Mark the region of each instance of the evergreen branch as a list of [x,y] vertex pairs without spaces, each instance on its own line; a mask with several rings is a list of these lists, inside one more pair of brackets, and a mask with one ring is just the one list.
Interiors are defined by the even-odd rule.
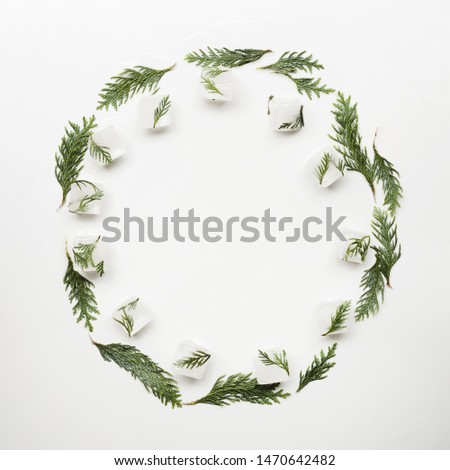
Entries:
[[289,364],[287,358],[286,351],[284,350],[280,353],[274,352],[272,358],[270,357],[268,353],[264,352],[265,351],[258,350],[258,356],[261,361],[264,365],[269,366],[273,365],[281,368],[290,376]]
[[93,188],[94,192],[90,194],[85,195],[80,201],[76,209],[69,209],[69,212],[74,213],[85,213],[88,209],[90,204],[94,202],[102,199],[104,195],[103,191],[94,184],[88,181],[83,180],[79,180],[74,183],[79,187],[83,185],[89,185]]
[[114,362],[121,368],[130,373],[132,377],[140,381],[148,392],[153,394],[157,398],[165,405],[171,404],[172,408],[181,407],[181,398],[177,383],[169,372],[164,370],[149,357],[141,352],[133,346],[116,343],[106,345],[93,342],[99,351],[103,359],[108,362]]
[[165,95],[161,100],[157,107],[154,111],[154,115],[153,128],[156,128],[156,126],[159,121],[169,110],[171,106],[171,103],[169,95]]
[[292,75],[285,74],[289,79],[295,83],[297,90],[301,95],[306,94],[310,100],[314,94],[319,98],[321,93],[328,94],[332,93],[336,90],[327,87],[327,85],[320,85],[321,80],[320,78],[316,79],[307,77],[296,78],[291,76]]
[[395,215],[396,209],[400,207],[400,200],[403,196],[403,190],[400,181],[400,175],[392,163],[380,155],[375,145],[375,139],[373,144],[374,158],[375,174],[377,182],[381,182],[384,194],[384,205],[388,206],[388,210]]
[[368,318],[371,314],[373,315],[379,311],[380,303],[384,301],[385,283],[377,260],[369,269],[365,270],[359,287],[363,288],[363,292],[358,300],[355,312],[355,318],[357,322]]
[[330,325],[328,329],[322,336],[326,336],[330,334],[341,330],[347,328],[345,324],[349,314],[351,306],[351,300],[344,302],[337,307],[334,315],[332,315]]
[[77,323],[83,320],[85,323],[85,327],[89,329],[92,333],[93,329],[92,321],[96,320],[95,314],[96,315],[100,314],[93,291],[94,286],[92,282],[85,278],[75,270],[72,260],[66,250],[66,254],[68,263],[65,275],[63,281],[65,285],[65,291],[69,290],[69,300],[72,305],[73,314],[78,315],[77,319]]
[[297,391],[298,392],[300,391],[311,382],[325,379],[329,370],[336,364],[330,360],[335,357],[336,353],[337,343],[334,343],[332,346],[328,347],[328,351],[325,355],[322,349],[320,352],[320,358],[314,357],[312,364],[306,369],[305,373],[301,372],[300,373],[299,385]]
[[272,95],[270,95],[268,99],[267,108],[267,114],[270,115],[270,102],[273,100],[274,96]]
[[276,73],[285,74],[292,74],[300,71],[312,73],[313,68],[318,70],[323,69],[323,66],[313,59],[312,55],[306,56],[305,57],[306,51],[298,52],[292,52],[288,51],[283,53],[277,62],[263,67],[259,67],[259,69],[265,69],[270,70]]
[[366,148],[362,146],[362,138],[359,132],[357,106],[351,104],[351,97],[345,98],[344,94],[339,91],[337,100],[334,104],[334,108],[333,113],[336,121],[333,127],[335,135],[330,137],[336,144],[336,150],[341,154],[347,170],[361,173],[365,178],[369,185],[375,196],[375,188],[374,184],[376,177],[376,171],[375,166],[371,161],[368,156]]
[[95,264],[93,257],[93,253],[100,239],[100,235],[95,242],[87,244],[80,243],[73,248],[73,252],[74,260],[75,264],[79,265],[83,269],[87,269],[90,267],[94,267],[97,272],[101,277],[104,273],[104,262],[102,261],[97,264]]
[[201,67],[219,67],[230,68],[239,67],[258,60],[267,53],[271,52],[270,50],[248,49],[239,49],[231,50],[227,48],[214,48],[208,47],[206,52],[201,49],[198,52],[194,51],[187,54],[185,58],[186,61]]
[[132,316],[125,311],[124,311],[122,315],[120,320],[115,318],[113,318],[116,322],[123,326],[127,332],[129,337],[130,337],[134,327],[134,320]]
[[286,122],[282,124],[279,126],[279,130],[296,130],[301,129],[304,127],[303,106],[304,105],[301,105],[299,113],[294,121],[290,122]]
[[236,373],[227,377],[223,376],[219,377],[208,394],[200,399],[184,404],[185,405],[207,404],[221,406],[226,406],[238,402],[245,402],[257,404],[271,405],[275,403],[279,403],[279,399],[285,399],[291,394],[281,390],[276,390],[279,384],[260,385],[255,378],[251,377],[251,374]]
[[223,94],[217,87],[214,81],[209,77],[202,77],[201,80],[203,87],[208,93],[213,94],[218,94],[223,96]]
[[119,106],[123,105],[137,93],[152,92],[156,92],[158,87],[159,82],[165,74],[174,68],[175,64],[170,67],[160,70],[153,69],[148,67],[138,65],[132,68],[127,68],[117,75],[112,77],[110,82],[106,84],[99,94],[98,110],[104,109],[108,110],[111,105],[116,111]]
[[191,369],[201,367],[207,363],[211,356],[211,355],[201,350],[197,350],[189,356],[178,360],[173,364],[177,367]]
[[348,245],[343,259],[347,261],[351,258],[358,255],[361,257],[361,261],[364,262],[367,256],[370,245],[370,238],[369,234],[359,238],[350,238],[351,243]]
[[396,221],[394,216],[390,216],[388,212],[376,207],[375,206],[373,213],[372,229],[374,237],[380,242],[380,246],[376,246],[372,247],[375,252],[376,259],[380,271],[384,277],[388,287],[391,287],[390,280],[390,276],[392,268],[401,257],[401,246],[398,242],[397,229]]
[[88,119],[83,117],[81,126],[69,121],[69,127],[65,129],[65,133],[55,155],[55,176],[62,189],[62,198],[61,207],[65,202],[72,185],[76,182],[83,167],[83,161],[88,145],[89,140],[93,130],[96,126],[94,115]]
[[320,161],[314,170],[314,174],[315,174],[318,180],[320,185],[322,185],[325,176],[330,167],[331,162],[331,158],[330,154],[326,152],[322,157]]
[[89,140],[89,150],[91,157],[97,160],[106,165],[112,164],[112,159],[109,147],[99,145],[95,142],[91,136]]

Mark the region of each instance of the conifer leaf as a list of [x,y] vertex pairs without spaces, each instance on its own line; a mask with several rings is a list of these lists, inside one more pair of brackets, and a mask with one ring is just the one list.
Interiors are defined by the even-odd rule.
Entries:
[[332,315],[330,325],[326,332],[321,336],[326,336],[332,333],[335,333],[348,327],[345,324],[349,314],[351,306],[351,301],[349,300],[342,303],[337,307],[334,315]]
[[226,406],[238,402],[245,402],[257,404],[271,405],[275,403],[279,403],[281,399],[286,399],[290,394],[281,389],[277,390],[279,384],[262,385],[258,384],[256,378],[251,377],[251,374],[236,373],[227,377],[223,376],[219,377],[208,394],[197,400],[184,404],[186,405],[207,404],[219,406]]
[[323,183],[323,180],[330,167],[332,159],[331,158],[330,154],[326,152],[322,157],[320,161],[317,165],[314,170],[314,173],[318,180],[320,185],[324,184]]
[[103,359],[108,362],[113,362],[123,369],[130,373],[132,377],[140,381],[148,392],[153,394],[157,398],[165,405],[171,405],[172,408],[181,407],[181,397],[177,383],[170,373],[164,370],[149,357],[141,352],[133,346],[115,343],[105,345],[92,341],[99,351]]
[[294,121],[282,123],[279,127],[279,130],[299,130],[303,128],[304,127],[303,106],[302,104],[299,111],[299,113],[297,116]]
[[237,49],[233,50],[226,48],[214,48],[208,47],[206,51],[201,49],[198,51],[193,51],[187,54],[185,58],[186,61],[201,67],[211,67],[215,68],[219,67],[230,68],[239,67],[258,60],[267,53],[271,52],[270,50],[250,49]]
[[171,106],[171,103],[169,95],[165,95],[161,100],[159,104],[155,110],[154,111],[154,115],[153,128],[155,128],[162,117],[167,114]]
[[88,269],[89,267],[93,267],[101,277],[104,273],[104,262],[102,261],[96,264],[94,261],[93,256],[94,251],[100,239],[100,235],[95,242],[91,243],[80,243],[76,245],[73,249],[73,255],[75,264],[79,266],[83,269]]
[[181,368],[193,369],[196,368],[201,367],[207,363],[211,357],[211,355],[201,350],[197,350],[189,356],[178,360],[174,364],[175,366]]
[[366,235],[359,238],[351,238],[347,241],[350,241],[343,258],[346,261],[355,256],[361,256],[361,262],[365,262],[370,246],[370,235]]
[[289,75],[286,75],[289,79],[295,83],[297,90],[301,95],[306,94],[309,99],[312,99],[313,95],[320,97],[321,93],[328,95],[329,94],[334,92],[335,90],[325,85],[320,84],[321,80],[320,78],[314,79],[316,78],[304,77],[297,78]]
[[151,92],[155,93],[158,89],[158,85],[163,76],[174,68],[175,64],[167,68],[159,70],[139,65],[132,68],[127,68],[117,75],[112,77],[111,81],[106,84],[99,94],[99,99],[97,109],[100,110],[104,109],[107,110],[112,107],[116,110],[134,96],[135,94],[147,92]]
[[269,366],[273,365],[282,368],[290,377],[289,363],[288,363],[286,351],[284,349],[281,353],[273,352],[271,358],[268,353],[258,349],[258,356],[263,364]]
[[208,77],[202,76],[201,81],[202,84],[204,89],[210,94],[217,94],[223,96],[223,94],[217,87],[215,83],[212,78]]
[[335,357],[336,353],[337,343],[334,343],[332,346],[328,347],[328,350],[326,354],[321,349],[319,359],[316,355],[311,365],[307,368],[305,372],[300,372],[299,386],[298,387],[297,392],[299,392],[310,383],[314,381],[322,380],[326,378],[329,370],[335,366],[335,362],[330,361]]
[[102,190],[94,184],[88,181],[84,180],[80,180],[75,182],[78,187],[85,186],[89,186],[92,188],[93,192],[84,196],[79,202],[77,208],[69,208],[69,212],[73,213],[82,214],[86,212],[89,208],[90,204],[103,198],[104,194]]
[[280,57],[277,62],[266,66],[260,67],[260,69],[266,69],[278,73],[287,75],[296,73],[296,72],[300,71],[312,73],[313,69],[319,70],[323,69],[323,66],[313,59],[312,55],[306,56],[306,51],[298,52],[285,51]]
[[112,159],[109,147],[99,145],[95,142],[91,136],[89,140],[89,150],[91,157],[97,160],[106,165],[112,164]]
[[117,309],[122,312],[120,319],[113,318],[116,322],[123,326],[127,333],[130,338],[133,331],[134,325],[134,317],[128,312],[135,310],[139,301],[139,297],[134,300],[129,302],[125,305]]
[[69,300],[72,305],[73,314],[77,316],[77,322],[84,321],[86,327],[92,332],[93,328],[92,321],[96,320],[96,315],[100,314],[97,305],[96,299],[93,290],[94,286],[92,282],[85,278],[75,270],[72,260],[66,251],[67,263],[67,267],[63,281],[65,285],[65,289],[69,291]]

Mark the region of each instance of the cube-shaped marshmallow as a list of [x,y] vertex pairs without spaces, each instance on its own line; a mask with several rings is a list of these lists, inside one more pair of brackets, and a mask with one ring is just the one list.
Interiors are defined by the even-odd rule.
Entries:
[[99,214],[101,205],[101,200],[103,197],[103,187],[99,183],[93,182],[88,183],[86,182],[72,184],[69,196],[68,208],[69,212],[85,215],[95,215]]
[[[68,249],[74,265],[74,269],[83,275],[83,274],[96,273],[103,276],[105,257],[105,248],[100,236],[91,234],[86,235],[82,235],[78,235],[72,238],[68,243]],[[88,265],[80,264],[80,258],[88,259],[89,251],[91,254],[92,260]],[[86,253],[86,249],[89,245],[92,249],[88,248]]]
[[370,246],[370,234],[361,231],[348,228],[339,229],[346,239],[344,242],[338,239],[334,241],[338,258],[346,261],[361,264],[365,262]]
[[139,123],[143,128],[150,129],[156,129],[166,127],[171,124],[171,101],[169,95],[156,94],[154,95],[146,95],[142,97],[138,104],[137,110]]
[[138,297],[134,295],[127,296],[113,312],[112,317],[125,330],[129,337],[134,335],[143,328],[151,321],[152,315],[149,307]]
[[304,126],[303,119],[303,108],[299,98],[295,96],[296,97],[270,97],[268,108],[271,128],[275,131],[284,132],[291,132],[300,130]]
[[282,367],[282,365],[286,359],[285,351],[280,348],[272,348],[268,349],[262,349],[258,351],[258,354],[255,360],[255,373],[258,384],[264,385],[265,384],[270,384],[284,382],[290,379],[287,369],[286,371],[286,366]]
[[[309,164],[316,180],[322,187],[329,187],[341,178],[343,177],[343,174],[337,165],[341,160],[341,158],[337,151],[332,147],[326,147],[316,154],[311,158]],[[327,168],[324,174],[323,173],[322,168]]]
[[201,84],[204,97],[209,100],[216,101],[231,101],[233,97],[234,85],[233,72],[230,70],[220,70],[207,68],[202,70],[201,77]]
[[125,152],[125,148],[121,139],[115,127],[109,123],[105,125],[101,126],[93,132],[92,139],[98,146],[105,147],[110,155],[112,160],[114,160],[122,156]]
[[174,371],[178,374],[196,379],[202,379],[207,368],[211,357],[211,354],[209,350],[191,341],[184,340],[180,342],[174,357],[173,366]]
[[[329,329],[331,325],[332,317],[336,315],[338,307],[347,301],[344,299],[330,299],[319,302],[315,307],[313,314],[318,330],[318,334],[322,335],[326,333]],[[329,334],[330,335],[339,334],[347,330],[347,328],[345,328]],[[346,321],[346,326],[348,326]]]

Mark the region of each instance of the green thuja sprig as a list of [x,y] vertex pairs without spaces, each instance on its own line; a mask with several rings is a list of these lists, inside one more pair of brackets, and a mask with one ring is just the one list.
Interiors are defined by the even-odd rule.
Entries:
[[102,261],[96,264],[93,259],[93,253],[98,244],[101,237],[99,236],[95,242],[91,243],[80,243],[76,245],[73,249],[74,262],[78,265],[83,269],[87,269],[90,267],[94,267],[96,271],[101,277],[104,273],[104,262]]
[[346,261],[353,257],[359,255],[361,258],[361,262],[365,262],[370,246],[370,235],[366,235],[359,238],[350,238],[349,240],[350,242],[347,248],[343,258]]
[[213,94],[217,94],[223,96],[223,94],[217,87],[215,83],[212,78],[208,77],[202,76],[201,81],[203,87],[208,93]]
[[326,336],[332,333],[335,333],[348,327],[345,324],[349,314],[351,306],[351,301],[349,300],[344,302],[337,307],[334,315],[332,315],[330,325],[328,329],[322,336]]
[[98,187],[94,184],[88,181],[81,180],[74,183],[79,187],[87,185],[93,189],[93,193],[85,195],[79,202],[77,207],[70,209],[69,207],[69,212],[74,213],[80,214],[85,213],[88,209],[90,204],[94,202],[102,199],[105,193]]
[[96,299],[93,290],[94,286],[92,282],[85,278],[74,269],[74,266],[68,252],[66,250],[67,266],[63,281],[65,285],[65,290],[69,292],[69,300],[72,305],[73,314],[77,316],[77,322],[84,321],[86,327],[92,332],[93,328],[92,321],[96,320],[96,315],[100,314],[97,305]]
[[239,67],[258,60],[267,53],[271,52],[270,50],[250,49],[237,49],[233,50],[226,48],[214,48],[208,47],[206,51],[201,49],[198,51],[192,51],[185,56],[186,61],[201,67],[219,67],[230,68]]
[[379,242],[379,246],[371,246],[375,254],[375,262],[369,269],[364,272],[360,286],[364,290],[358,301],[355,311],[355,317],[356,321],[361,321],[378,312],[380,305],[384,300],[385,286],[391,287],[390,275],[393,267],[401,256],[401,247],[398,243],[397,228],[395,217],[391,215],[387,212],[375,206],[373,213],[372,230],[373,235]]
[[127,332],[130,338],[133,331],[134,325],[134,318],[129,314],[127,310],[135,310],[139,301],[139,298],[136,299],[117,309],[122,312],[120,320],[115,318],[114,319],[115,321],[124,327]]
[[164,370],[149,357],[141,352],[133,346],[115,343],[105,345],[92,341],[99,351],[103,359],[108,362],[114,362],[121,368],[130,373],[132,377],[140,381],[148,392],[153,394],[157,398],[165,405],[171,405],[172,408],[181,407],[181,397],[177,383],[169,372]]
[[285,51],[278,60],[278,61],[272,64],[261,67],[258,69],[266,69],[281,74],[292,74],[300,71],[312,73],[313,69],[320,70],[324,68],[317,60],[313,60],[312,55],[306,56],[306,51],[298,52]]
[[290,393],[284,392],[282,389],[276,390],[280,384],[259,385],[256,378],[251,377],[251,374],[246,374],[238,373],[227,377],[223,376],[219,377],[208,394],[201,398],[183,405],[209,404],[219,406],[226,406],[238,402],[245,402],[257,404],[271,405],[275,403],[279,403],[281,399],[285,399],[290,396]]
[[258,356],[261,361],[264,365],[269,366],[273,365],[281,368],[290,376],[289,365],[286,352],[284,349],[281,353],[274,352],[271,358],[268,353],[258,349]]
[[325,379],[330,369],[335,366],[335,362],[330,361],[335,357],[336,353],[337,343],[334,343],[332,346],[328,347],[328,350],[326,354],[321,349],[319,359],[316,355],[311,365],[306,369],[305,373],[301,372],[300,373],[299,385],[297,391],[298,393],[311,382]]
[[279,127],[279,130],[298,130],[303,128],[304,126],[303,105],[301,105],[299,112],[297,116],[294,121],[282,123]]
[[106,84],[99,94],[99,98],[97,110],[107,109],[112,106],[116,110],[130,99],[137,93],[150,92],[156,93],[158,89],[158,85],[163,76],[174,68],[175,64],[167,68],[159,70],[139,65],[132,68],[127,68],[117,75],[112,77],[110,82]]
[[105,146],[98,145],[91,136],[89,140],[89,150],[91,157],[97,160],[106,165],[112,164],[112,159],[109,147]]
[[62,138],[61,142],[55,155],[55,176],[62,190],[62,198],[61,207],[65,203],[67,196],[70,191],[72,185],[78,181],[79,174],[83,168],[83,161],[93,129],[96,127],[95,116],[88,118],[83,117],[81,126],[70,121],[68,127],[65,128],[65,133]]
[[161,100],[154,112],[153,128],[157,128],[156,127],[160,119],[165,115],[166,115],[169,110],[171,106],[171,103],[169,95],[165,95]]
[[173,364],[177,367],[191,369],[201,367],[207,363],[211,357],[211,355],[201,350],[197,350],[189,356],[178,360]]
[[332,159],[331,158],[330,154],[326,152],[322,157],[320,161],[317,165],[314,170],[314,174],[315,174],[318,180],[320,185],[322,185],[325,176],[330,167]]
[[334,134],[329,137],[337,144],[335,148],[341,155],[347,170],[361,173],[368,183],[374,196],[375,196],[376,167],[369,157],[366,149],[362,144],[362,138],[359,132],[357,105],[351,103],[351,97],[345,97],[343,93],[339,92],[337,101],[334,104],[334,108],[333,112],[335,119],[335,123],[333,126]]
[[298,93],[307,95],[309,99],[312,99],[313,95],[320,97],[321,92],[322,93],[327,95],[336,91],[326,85],[320,85],[321,80],[320,78],[314,79],[315,78],[304,77],[298,78],[287,75],[290,80],[293,81],[296,86]]
[[384,194],[384,203],[392,214],[395,214],[396,209],[400,207],[400,200],[403,196],[403,190],[400,181],[400,175],[392,163],[380,155],[375,145],[375,139],[373,144],[375,173],[377,182],[381,182]]

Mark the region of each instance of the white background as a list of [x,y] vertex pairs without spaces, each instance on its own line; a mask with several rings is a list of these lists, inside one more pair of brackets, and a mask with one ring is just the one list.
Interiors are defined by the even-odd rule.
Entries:
[[[1,297],[0,310],[0,448],[208,449],[245,448],[450,448],[449,310],[448,185],[449,160],[450,70],[448,59],[448,2],[380,1],[371,4],[355,1],[326,2],[212,1],[70,1],[3,1],[0,16],[2,87],[1,107],[2,153]],[[184,212],[193,206],[201,216],[261,215],[268,206],[278,216],[322,215],[326,206],[348,216],[348,225],[367,229],[373,202],[368,188],[359,175],[349,175],[332,190],[318,188],[304,166],[309,157],[328,143],[333,96],[304,101],[306,129],[294,135],[278,135],[269,130],[265,111],[268,94],[296,94],[289,80],[256,69],[256,63],[236,71],[236,100],[223,106],[201,101],[198,81],[199,69],[182,61],[185,52],[207,46],[270,48],[275,52],[260,62],[267,65],[285,50],[308,50],[327,67],[321,74],[325,83],[352,95],[359,105],[362,134],[369,148],[376,128],[379,132],[378,147],[400,170],[406,195],[397,219],[404,255],[393,273],[393,286],[379,315],[353,327],[339,342],[337,364],[326,381],[314,383],[279,406],[234,405],[223,409],[205,405],[177,410],[167,409],[117,366],[103,362],[81,324],[75,324],[63,285],[65,236],[81,231],[99,232],[103,216],[120,214],[125,206],[140,216],[167,215],[178,206]],[[93,336],[99,341],[129,341],[110,319],[113,306],[132,291],[150,303],[155,320],[131,342],[167,368],[180,338],[193,339],[215,351],[215,358],[202,383],[180,382],[184,398],[193,400],[207,391],[219,374],[251,371],[256,348],[277,345],[287,349],[295,375],[285,388],[294,391],[298,374],[329,341],[320,338],[312,313],[316,301],[336,297],[357,299],[362,268],[336,261],[330,243],[170,243],[157,245],[150,243],[110,244],[106,275],[97,284],[96,293],[102,313]],[[98,114],[99,119],[119,116],[128,154],[112,168],[103,169],[87,161],[85,172],[104,184],[106,196],[101,216],[87,220],[59,210],[60,190],[53,176],[54,154],[66,122],[95,112],[97,93],[109,77],[126,65],[139,63],[148,54],[164,55],[178,64],[160,83],[173,100],[174,125],[167,132],[152,134],[137,127],[135,117],[136,98],[118,113]]]

